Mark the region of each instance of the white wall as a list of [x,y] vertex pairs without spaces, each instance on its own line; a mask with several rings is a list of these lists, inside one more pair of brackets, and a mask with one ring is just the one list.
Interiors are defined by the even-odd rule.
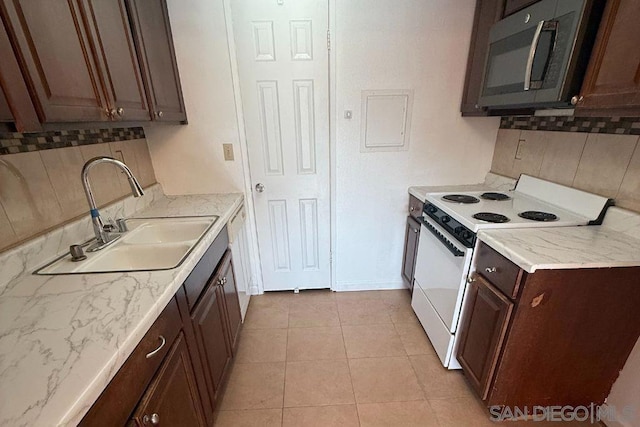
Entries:
[[[206,193],[240,191],[244,188],[242,167],[227,38],[222,0],[191,0],[187,4],[180,0],[167,0],[178,65],[189,124],[181,126],[146,126],[145,131],[157,179],[167,194]],[[233,143],[236,161],[224,161],[222,143]]]
[[[401,262],[409,186],[482,182],[490,167],[499,122],[499,118],[461,118],[459,111],[475,4],[475,0],[405,0],[400,2],[384,0],[351,0],[347,2],[337,2],[335,47],[336,51],[337,112],[336,125],[336,251],[335,255],[337,289],[401,286]],[[415,89],[409,152],[359,153],[361,91],[371,89]],[[353,120],[343,119],[343,110],[353,110]]]
[[[607,404],[616,408],[620,417],[618,421],[620,426],[628,427],[632,427],[640,425],[640,339],[632,351],[618,379],[614,384],[610,394],[607,399]],[[622,414],[625,407],[629,407],[633,411],[627,415]],[[607,423],[612,427],[616,426],[612,423]]]

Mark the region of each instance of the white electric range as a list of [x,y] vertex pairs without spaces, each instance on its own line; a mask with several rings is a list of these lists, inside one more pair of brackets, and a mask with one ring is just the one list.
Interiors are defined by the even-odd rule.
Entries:
[[492,190],[458,193],[427,193],[421,223],[421,231],[415,267],[412,306],[444,366],[450,369],[461,369],[455,354],[456,349],[458,324],[461,317],[468,276],[472,271],[476,234],[481,229],[580,226],[600,224],[608,207],[613,204],[611,199],[522,174],[514,190],[506,192]]

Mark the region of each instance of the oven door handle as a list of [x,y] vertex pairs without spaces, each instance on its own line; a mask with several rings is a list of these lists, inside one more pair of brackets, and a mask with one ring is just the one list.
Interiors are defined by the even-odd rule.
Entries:
[[429,222],[423,218],[420,218],[420,222],[456,257],[462,257],[466,254],[459,249],[448,239],[438,230]]

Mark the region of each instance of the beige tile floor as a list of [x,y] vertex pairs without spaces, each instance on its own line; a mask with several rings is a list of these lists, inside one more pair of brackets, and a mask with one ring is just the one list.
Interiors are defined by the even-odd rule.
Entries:
[[[411,308],[409,293],[405,290],[338,293],[327,291],[303,291],[299,294],[287,293],[272,293],[252,297],[227,387],[219,408],[215,426],[322,426],[400,426],[455,427],[495,426],[469,387],[462,373],[443,368]],[[510,422],[502,425],[542,427],[559,426],[557,422]],[[574,427],[592,425],[583,423],[562,423]]]

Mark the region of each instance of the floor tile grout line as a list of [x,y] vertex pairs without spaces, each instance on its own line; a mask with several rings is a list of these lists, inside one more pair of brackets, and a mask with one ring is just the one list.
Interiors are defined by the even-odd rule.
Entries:
[[358,420],[358,424],[361,425],[361,422],[357,403],[358,404],[356,396],[355,389],[353,382],[353,377],[351,372],[351,368],[348,356],[344,334],[343,325],[340,326],[342,338],[344,350],[345,350],[346,362],[348,370],[350,383],[353,396],[356,413]]

